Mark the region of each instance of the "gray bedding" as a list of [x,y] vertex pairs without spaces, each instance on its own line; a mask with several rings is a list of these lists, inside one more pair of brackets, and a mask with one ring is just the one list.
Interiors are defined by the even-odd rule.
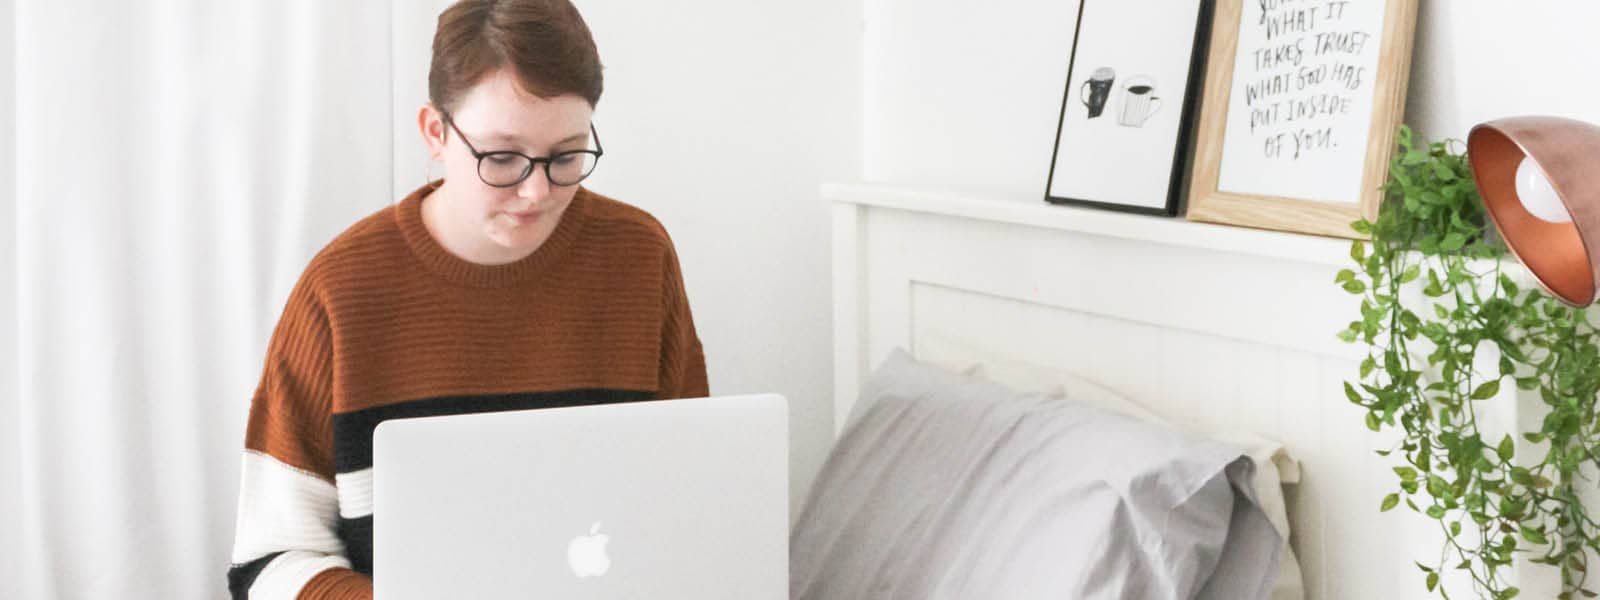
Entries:
[[1266,598],[1275,572],[1281,540],[1251,496],[1252,465],[1239,448],[1060,398],[1015,393],[1004,386],[937,369],[897,350],[872,376],[850,421],[814,484],[791,537],[791,597],[811,599],[1056,598],[1091,599]]

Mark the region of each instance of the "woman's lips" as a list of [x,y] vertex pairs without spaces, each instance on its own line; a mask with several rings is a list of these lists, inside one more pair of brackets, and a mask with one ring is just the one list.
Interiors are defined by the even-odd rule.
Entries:
[[534,212],[518,213],[512,213],[508,212],[503,214],[513,221],[516,225],[523,225],[530,224],[537,220],[539,213],[535,210]]

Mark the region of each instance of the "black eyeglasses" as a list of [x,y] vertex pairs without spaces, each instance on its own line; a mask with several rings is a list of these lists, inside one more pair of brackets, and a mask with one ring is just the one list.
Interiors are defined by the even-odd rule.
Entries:
[[603,152],[597,132],[591,122],[591,134],[595,143],[595,150],[576,150],[560,152],[548,157],[532,157],[510,150],[503,151],[479,152],[464,136],[448,114],[442,113],[443,119],[461,138],[478,162],[478,174],[485,184],[495,187],[510,187],[518,185],[530,175],[536,166],[543,164],[548,182],[557,186],[570,186],[578,184],[592,173]]

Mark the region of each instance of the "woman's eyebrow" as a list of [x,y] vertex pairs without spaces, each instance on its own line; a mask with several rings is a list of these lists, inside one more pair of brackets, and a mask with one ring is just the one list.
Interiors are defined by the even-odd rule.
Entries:
[[[496,132],[488,135],[487,139],[494,141],[511,143],[521,145],[523,141],[521,136],[515,134],[504,132]],[[581,140],[588,136],[588,132],[585,131],[571,135],[556,142],[555,145],[558,145]]]
[[588,137],[589,133],[587,130],[567,137],[561,140],[557,141],[555,145],[560,145],[572,142],[580,141]]

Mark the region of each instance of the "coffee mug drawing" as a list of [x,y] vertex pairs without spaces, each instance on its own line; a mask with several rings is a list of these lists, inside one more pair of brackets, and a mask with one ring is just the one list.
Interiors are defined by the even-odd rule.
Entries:
[[1095,70],[1089,79],[1080,86],[1080,99],[1088,110],[1088,118],[1093,119],[1101,115],[1107,104],[1115,77],[1115,73],[1110,67],[1102,67]]
[[1148,76],[1136,76],[1128,81],[1125,90],[1125,99],[1119,123],[1124,126],[1135,127],[1141,127],[1146,121],[1157,113],[1161,106],[1161,98],[1155,95],[1155,81]]

